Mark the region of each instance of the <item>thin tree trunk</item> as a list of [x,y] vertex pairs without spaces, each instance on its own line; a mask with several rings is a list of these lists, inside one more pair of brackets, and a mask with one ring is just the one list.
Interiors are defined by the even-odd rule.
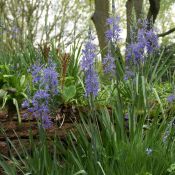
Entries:
[[133,0],[127,0],[126,5],[126,10],[127,24],[127,33],[126,44],[129,44],[131,41],[131,32],[132,20],[132,16],[133,4]]
[[108,27],[106,24],[107,17],[108,19],[109,17],[109,0],[95,0],[95,11],[92,17],[92,20],[94,24],[96,29],[99,42],[100,49],[102,52],[101,51],[102,58],[106,52],[107,40],[106,42],[105,33],[107,31]]
[[142,16],[141,17],[142,13],[143,1],[144,0],[134,0],[134,7],[136,15],[136,18],[137,20],[141,18]]
[[148,21],[153,23],[154,24],[160,9],[160,0],[149,0],[150,4],[150,6],[147,17]]

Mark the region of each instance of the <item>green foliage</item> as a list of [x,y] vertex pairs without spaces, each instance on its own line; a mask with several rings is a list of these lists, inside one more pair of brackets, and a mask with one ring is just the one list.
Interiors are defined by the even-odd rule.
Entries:
[[[155,67],[149,65],[147,72],[153,73],[150,77],[139,71],[135,73],[135,77],[127,80],[120,79],[116,84],[115,80],[111,85],[104,85],[103,91],[92,106],[89,107],[88,112],[80,112],[81,122],[76,124],[76,129],[70,132],[66,139],[66,143],[56,138],[47,140],[45,131],[41,128],[39,130],[39,141],[34,140],[31,134],[30,139],[30,152],[21,144],[20,152],[7,137],[8,142],[16,153],[17,157],[13,156],[12,151],[9,159],[13,165],[6,164],[5,157],[1,156],[0,164],[6,174],[11,174],[19,172],[23,174],[51,174],[76,175],[80,174],[101,175],[119,175],[134,174],[132,175],[170,174],[174,173],[175,150],[174,141],[174,128],[172,124],[174,120],[170,113],[166,113],[167,103],[165,99],[169,93],[171,93],[172,88],[169,83],[160,86],[161,76],[158,80],[151,77],[156,77],[162,69],[159,60]],[[69,103],[76,99],[76,96],[80,77],[76,79],[72,76],[66,76],[62,94],[65,103]],[[97,107],[97,104],[104,104],[99,100],[107,98],[104,102],[111,107],[109,108],[102,106]],[[153,110],[156,111],[152,117]],[[147,152],[150,148],[151,152]],[[81,97],[84,92],[81,92]]]
[[73,86],[71,86],[66,87],[65,85],[64,89],[62,93],[63,93],[63,97],[65,101],[66,102],[67,102],[71,99],[75,97],[76,93],[76,87],[72,85]]
[[[114,50],[114,55],[116,59],[116,74],[114,78],[106,80],[106,75],[102,74],[101,66],[97,65],[100,75],[100,92],[96,99],[90,98],[88,99],[84,97],[85,91],[82,73],[80,67],[80,61],[82,45],[78,42],[74,42],[69,53],[65,53],[61,49],[60,54],[54,42],[50,48],[50,56],[54,62],[58,65],[57,70],[59,73],[59,95],[53,98],[49,104],[53,109],[53,113],[58,110],[59,105],[74,105],[83,107],[86,111],[80,112],[80,121],[76,123],[75,130],[69,132],[64,142],[55,136],[53,139],[47,137],[46,131],[39,127],[39,137],[37,141],[30,135],[28,147],[23,146],[19,138],[20,148],[16,148],[13,142],[6,137],[7,141],[11,148],[9,158],[0,155],[0,165],[3,169],[5,173],[11,175],[15,174],[50,175],[77,175],[81,174],[100,175],[132,175],[173,174],[175,158],[174,133],[175,130],[173,125],[174,119],[175,103],[167,103],[167,96],[173,92],[174,87],[174,75],[170,71],[171,77],[167,82],[164,77],[169,71],[170,67],[173,63],[168,54],[164,55],[164,50],[147,57],[145,61],[139,65],[131,65],[134,75],[125,80],[125,70],[126,64],[123,60],[122,56]],[[0,57],[0,102],[2,109],[12,103],[15,106],[19,122],[21,122],[20,111],[20,105],[24,98],[28,98],[26,94],[27,87],[32,95],[37,90],[32,85],[31,77],[27,71],[31,65],[38,61],[45,65],[48,61],[40,51],[40,53],[32,46],[28,46],[27,50],[17,51],[13,54],[2,53]],[[16,156],[12,153],[15,151]],[[10,166],[7,161],[11,162]],[[101,64],[100,60],[97,64]]]
[[[2,109],[7,106],[8,106],[9,109],[7,110],[11,110],[11,108],[14,104],[18,116],[18,120],[20,124],[21,122],[21,118],[19,110],[20,107],[19,106],[24,98],[27,98],[27,96],[25,92],[26,90],[26,82],[27,80],[25,75],[16,74],[15,75],[13,69],[11,72],[10,66],[5,65],[1,65],[0,80],[0,99],[1,109]],[[13,116],[8,116],[11,117]]]
[[[28,152],[26,147],[22,145],[19,153],[18,150],[8,138],[7,139],[12,148],[10,151],[15,150],[17,157],[14,157],[12,152],[11,165],[7,164],[2,156],[0,162],[6,174],[20,172],[23,174],[29,173],[34,175],[41,174],[69,174],[73,175],[78,174],[89,174],[93,175],[110,174],[114,175],[137,174],[141,175],[152,174],[166,174],[174,171],[173,167],[175,146],[174,148],[174,138],[168,138],[172,141],[163,142],[163,137],[167,126],[164,122],[159,126],[156,121],[149,125],[148,130],[143,130],[142,125],[138,123],[136,128],[132,137],[130,136],[131,132],[127,130],[127,126],[122,128],[120,124],[121,116],[121,110],[115,108],[112,117],[107,108],[101,108],[98,112],[92,113],[81,114],[81,124],[77,124],[77,128],[75,132],[71,132],[66,142],[66,145],[60,141],[55,137],[54,140],[47,140],[46,138],[45,131],[40,128],[39,133],[39,142],[35,141],[31,134],[30,141],[30,146],[31,153]],[[147,148],[152,148],[152,154],[147,154]],[[131,112],[129,114],[130,118],[136,118]],[[133,111],[132,106],[129,111]],[[130,123],[128,127],[131,127]]]
[[175,173],[175,164],[171,164],[169,168],[167,170],[171,175],[174,171]]

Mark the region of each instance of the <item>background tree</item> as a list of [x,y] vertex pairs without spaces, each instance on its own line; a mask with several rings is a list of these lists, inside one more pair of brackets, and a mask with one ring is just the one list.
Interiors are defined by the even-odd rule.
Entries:
[[[87,31],[89,20],[91,18],[94,24],[98,37],[100,49],[105,53],[105,46],[107,45],[105,37],[105,32],[107,29],[106,20],[110,15],[112,7],[112,0],[91,0],[92,8],[90,8],[89,3],[90,0],[71,0],[73,1],[65,0],[44,0],[40,1],[36,0],[0,0],[0,33],[1,31],[0,40],[1,40],[0,47],[2,51],[6,49],[9,50],[14,50],[17,48],[22,49],[26,47],[27,43],[31,43],[34,45],[39,44],[41,45],[49,43],[51,40],[55,42],[58,47],[62,47],[62,45],[68,46],[77,39],[82,40],[85,36],[85,31]],[[167,0],[166,2],[158,0],[114,0],[116,7],[116,12],[121,18],[121,27],[124,31],[121,35],[127,36],[126,39],[127,43],[130,43],[130,35],[132,26],[134,26],[139,18],[143,17],[156,24],[159,31],[159,36],[163,43],[169,43],[172,38],[168,35],[173,33],[175,30],[172,13],[172,8],[174,4],[174,0]]]
[[105,36],[105,32],[107,31],[108,27],[106,24],[107,17],[108,19],[109,17],[109,9],[110,5],[109,0],[95,0],[95,11],[92,17],[92,19],[94,23],[96,29],[99,42],[100,49],[102,52],[102,56],[104,51],[105,53],[105,48],[107,45],[107,44]]
[[61,47],[60,42],[68,45],[76,39],[81,37],[84,32],[86,24],[88,23],[84,20],[85,16],[88,17],[89,11],[89,7],[86,6],[86,2],[79,3],[79,0],[71,0],[73,1],[65,0],[12,0],[0,0],[0,29],[1,33],[0,37],[1,41],[1,50],[8,49],[8,50],[23,49],[26,47],[27,43],[34,44],[32,45],[47,43],[54,40],[58,47]]
[[[165,19],[165,13],[167,13],[167,9],[171,7],[174,3],[174,1],[172,0],[168,0],[166,3],[160,0],[127,0],[125,5],[126,9],[126,14],[122,14],[126,16],[126,32],[127,34],[126,39],[126,43],[130,43],[131,41],[130,40],[131,28],[137,23],[138,19],[142,18],[147,19],[150,23],[154,25],[157,20],[160,27],[158,28],[161,30],[164,24],[159,22],[163,20],[161,19]],[[105,33],[107,27],[106,23],[106,19],[109,17],[109,13],[111,4],[111,1],[107,0],[94,0],[95,8],[94,13],[92,19],[94,23],[96,29],[100,47],[101,50],[105,50],[104,49],[106,45],[105,37],[104,33]],[[175,27],[172,27],[172,29],[166,29],[167,31],[162,32],[157,36],[162,37],[166,36],[175,31]],[[124,6],[125,1],[121,0],[121,2]],[[148,26],[149,29],[152,26]],[[171,17],[171,14],[170,16],[167,17]],[[117,2],[116,0],[115,3]],[[118,7],[121,8],[123,7]],[[164,28],[165,30],[165,25]]]

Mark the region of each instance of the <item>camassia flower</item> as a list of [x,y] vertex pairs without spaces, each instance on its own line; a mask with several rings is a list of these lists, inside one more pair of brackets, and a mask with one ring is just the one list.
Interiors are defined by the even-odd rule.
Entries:
[[86,96],[88,96],[92,94],[94,97],[98,95],[99,86],[98,77],[98,76],[93,67],[92,67],[87,71],[85,72],[86,80],[85,78],[86,92]]
[[129,45],[128,46],[126,50],[126,62],[129,61],[133,61],[134,64],[139,63],[139,62],[144,60],[144,47],[142,43],[132,43]]
[[131,42],[127,47],[126,50],[126,61],[131,61],[136,64],[137,63],[144,62],[145,56],[146,54],[150,54],[157,50],[158,47],[159,49],[158,38],[158,37],[155,32],[153,28],[149,29],[148,28],[148,22],[145,20],[141,21],[140,19],[139,22],[139,26],[141,26],[138,30],[136,38],[131,38],[132,41]]
[[[36,64],[32,66],[31,70],[32,76],[32,80],[34,84],[39,84],[41,80],[41,71],[42,73],[43,66],[39,64]],[[30,72],[30,69],[29,70]]]
[[115,42],[119,41],[120,39],[120,34],[121,30],[119,26],[119,24],[120,18],[118,16],[116,17],[113,16],[113,17],[108,18],[106,22],[107,24],[107,26],[108,24],[110,28],[106,31],[105,35],[108,41]]
[[[117,17],[111,16],[113,17],[108,18],[106,22],[106,23],[109,27],[110,28],[106,31],[105,35],[108,42],[108,52],[105,57],[104,57],[102,62],[105,75],[106,74],[111,74],[113,76],[115,73],[116,67],[114,57],[113,58],[111,51],[111,47],[109,46],[116,44],[120,39],[120,34],[121,30],[119,26],[119,23],[120,19],[117,15]],[[115,11],[115,7],[113,3],[113,6],[114,10],[112,11]]]
[[111,54],[109,51],[105,57],[104,57],[102,62],[103,66],[103,69],[105,74],[109,74],[109,73],[113,75],[115,74],[115,69],[116,69],[114,57],[113,58]]
[[173,94],[172,94],[168,96],[167,99],[168,102],[171,103],[175,101],[175,95]]
[[58,93],[58,74],[55,69],[55,65],[54,64],[50,66],[49,66],[43,70],[43,79],[42,83],[44,87],[44,89],[50,93],[52,95],[57,95]]
[[130,79],[134,77],[134,72],[131,71],[126,69],[125,72],[124,80],[126,80]]
[[[31,71],[34,86],[38,89],[33,96],[30,102],[28,101],[30,100],[25,100],[22,105],[23,108],[27,108],[28,112],[32,114],[32,116],[41,121],[42,125],[44,128],[48,128],[52,126],[52,122],[49,115],[50,113],[49,103],[50,103],[53,97],[53,96],[58,94],[58,73],[56,72],[56,68],[54,64],[50,64],[46,67],[43,66],[45,65],[34,65],[32,68],[32,73]],[[25,116],[26,118],[26,113]]]
[[88,96],[93,95],[94,97],[98,95],[99,87],[98,76],[95,70],[95,61],[96,53],[95,55],[96,47],[93,43],[93,38],[90,30],[89,32],[88,41],[86,42],[85,47],[82,52],[83,54],[82,60],[81,63],[81,67],[84,72],[85,76],[85,82],[86,92],[86,96]]
[[32,107],[27,109],[32,113],[34,117],[40,120],[41,120],[42,124],[42,125],[44,128],[48,128],[50,127],[52,123],[50,118],[49,117],[49,102],[50,94],[48,93],[44,90],[38,90],[35,94],[32,100]]

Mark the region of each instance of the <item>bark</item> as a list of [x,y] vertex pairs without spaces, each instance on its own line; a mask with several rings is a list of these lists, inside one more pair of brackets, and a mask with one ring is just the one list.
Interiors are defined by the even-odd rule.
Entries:
[[126,8],[127,24],[127,37],[126,42],[129,43],[131,42],[131,35],[130,37],[131,33],[132,19],[132,12],[134,7],[136,18],[136,23],[142,16],[142,10],[143,4],[143,0],[127,0],[126,4]]
[[[142,14],[143,0],[127,0],[126,5],[127,24],[127,37],[126,42],[129,43],[131,42],[130,35],[131,31],[132,19],[132,12],[133,8],[134,8],[136,16],[136,21],[138,21],[138,19],[142,18]],[[150,25],[149,24],[148,29],[152,28],[151,27],[151,24],[154,24],[159,12],[160,8],[160,0],[149,0],[150,5],[147,17],[148,21]]]
[[131,42],[131,32],[132,20],[132,16],[133,4],[133,0],[127,0],[126,5],[126,10],[127,24],[127,35],[126,42],[127,44]]
[[136,17],[137,20],[141,18],[142,16],[142,10],[143,4],[143,0],[134,0],[134,6]]
[[150,6],[148,13],[147,18],[149,22],[154,24],[159,12],[160,8],[160,0],[149,0]]
[[106,24],[106,19],[109,18],[109,0],[95,0],[95,11],[92,17],[92,20],[94,24],[96,29],[99,42],[99,44],[101,52],[102,58],[105,53],[106,53],[106,49],[107,43],[105,36],[105,32],[107,31],[108,27]]

